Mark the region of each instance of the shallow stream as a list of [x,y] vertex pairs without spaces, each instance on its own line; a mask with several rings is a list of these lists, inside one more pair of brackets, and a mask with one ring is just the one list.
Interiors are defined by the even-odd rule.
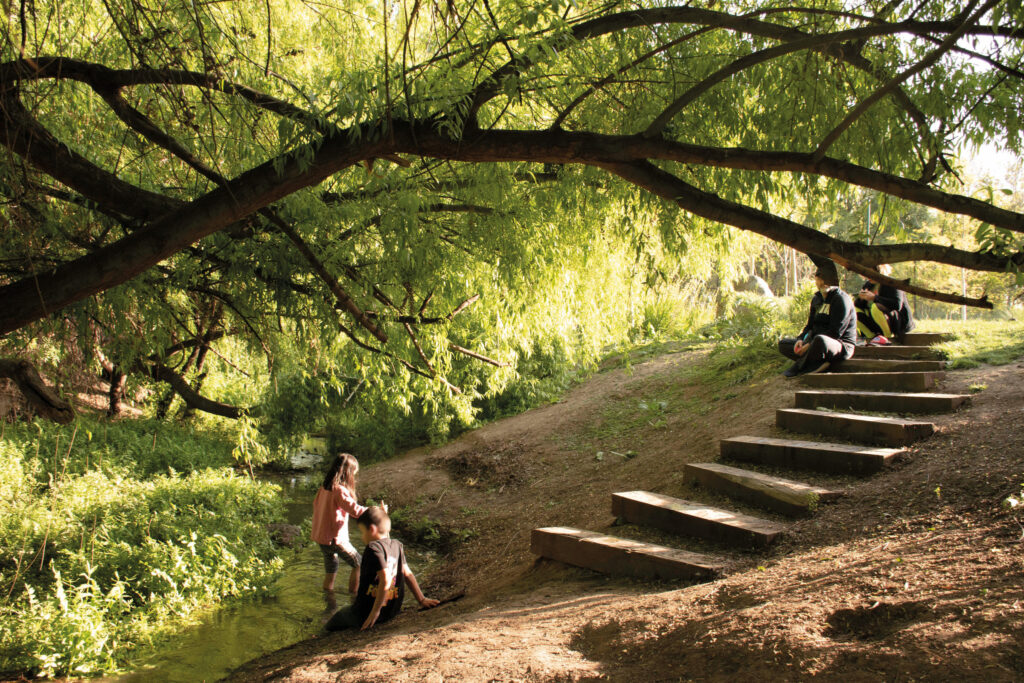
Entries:
[[[283,572],[274,585],[273,596],[264,599],[232,605],[216,610],[165,643],[158,654],[135,662],[136,670],[131,673],[97,679],[93,683],[189,683],[218,680],[245,662],[313,635],[317,632],[333,610],[327,607],[320,585],[323,579],[322,556],[316,544],[308,543],[293,555],[286,552]],[[264,477],[281,485],[286,507],[286,522],[299,526],[311,515],[312,501],[316,484],[310,474]],[[410,565],[420,578],[428,571],[436,556],[407,545],[407,555]],[[348,567],[343,564],[338,576],[337,598],[343,605],[347,598],[343,588],[347,583]],[[350,524],[353,543],[357,549],[363,548],[354,525]]]

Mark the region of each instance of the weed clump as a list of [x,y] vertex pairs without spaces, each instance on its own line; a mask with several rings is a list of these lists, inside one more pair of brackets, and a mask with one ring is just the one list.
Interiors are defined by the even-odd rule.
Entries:
[[457,481],[473,488],[493,489],[514,488],[526,483],[527,477],[526,447],[521,442],[509,442],[492,447],[479,448],[441,457],[434,457],[429,462],[430,466],[443,468]]

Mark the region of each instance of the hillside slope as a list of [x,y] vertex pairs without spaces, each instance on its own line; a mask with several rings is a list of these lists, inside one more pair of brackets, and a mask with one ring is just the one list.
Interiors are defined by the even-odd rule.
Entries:
[[[795,525],[786,539],[766,554],[732,555],[731,570],[722,580],[690,586],[613,579],[533,558],[527,548],[532,527],[563,524],[600,531],[611,528],[610,492],[640,488],[714,503],[707,493],[683,484],[680,468],[687,462],[716,459],[718,438],[739,434],[770,435],[775,408],[791,405],[794,385],[774,375],[755,377],[750,387],[731,387],[702,372],[707,354],[692,351],[665,355],[636,366],[601,373],[568,394],[563,401],[482,428],[441,448],[420,450],[365,470],[360,486],[367,493],[382,492],[393,505],[405,505],[408,520],[430,519],[439,531],[471,529],[474,534],[427,583],[436,596],[465,592],[467,597],[429,612],[407,611],[395,621],[369,633],[336,634],[308,640],[255,661],[235,673],[232,680],[345,681],[498,680],[710,680],[797,679],[814,675],[848,681],[894,679],[1020,680],[1024,675],[1024,641],[1019,628],[1024,609],[1019,589],[1024,573],[1024,526],[998,503],[1024,485],[1024,364],[951,373],[946,388],[959,391],[985,384],[969,410],[937,418],[939,433],[912,450],[895,469],[867,479],[807,475],[804,480],[844,487],[848,496]],[[614,533],[637,536],[638,529],[617,527]]]

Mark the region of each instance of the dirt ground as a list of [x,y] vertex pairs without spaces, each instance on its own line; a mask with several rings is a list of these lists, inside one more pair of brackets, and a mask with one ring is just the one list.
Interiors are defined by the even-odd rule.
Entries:
[[[1024,681],[1024,513],[1005,511],[999,503],[1024,485],[1024,363],[950,373],[945,389],[964,392],[985,385],[968,409],[936,419],[940,432],[911,450],[892,470],[864,479],[788,473],[790,477],[843,488],[848,495],[793,525],[785,540],[764,554],[735,554],[723,548],[655,537],[628,526],[615,527],[609,504],[612,491],[643,489],[714,503],[725,502],[682,482],[683,463],[717,459],[717,439],[741,434],[772,435],[775,408],[791,406],[794,386],[776,375],[747,387],[715,391],[692,372],[705,358],[700,352],[681,352],[597,375],[554,404],[485,426],[441,448],[420,450],[364,470],[359,488],[449,527],[474,532],[424,584],[436,598],[465,593],[464,598],[421,613],[410,606],[399,618],[368,633],[331,634],[308,640],[246,664],[230,680],[333,681],[728,681],[825,679],[850,681],[911,680]],[[719,581],[693,585],[641,582],[610,578],[536,558],[529,553],[530,529],[548,525],[571,526],[663,541],[728,557],[731,570]]]

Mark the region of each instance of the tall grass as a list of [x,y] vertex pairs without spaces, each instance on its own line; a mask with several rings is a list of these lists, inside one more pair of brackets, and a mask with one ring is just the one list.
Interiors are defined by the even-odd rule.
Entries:
[[36,423],[4,425],[0,446],[0,632],[0,669],[44,676],[93,674],[120,669],[139,651],[224,599],[252,596],[266,591],[281,563],[264,527],[282,515],[276,487],[239,476],[230,466],[232,444],[219,436],[161,425],[127,422],[104,424],[81,417],[77,425],[64,428]]

